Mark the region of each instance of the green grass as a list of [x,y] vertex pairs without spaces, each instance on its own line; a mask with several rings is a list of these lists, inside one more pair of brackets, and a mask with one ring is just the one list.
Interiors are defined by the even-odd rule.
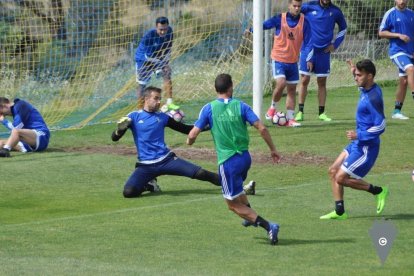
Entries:
[[[109,153],[121,147],[133,147],[131,134],[116,144],[109,141],[113,125],[95,125],[79,130],[54,132],[49,151],[37,154],[13,154],[13,158],[0,160],[1,171],[0,186],[0,275],[240,275],[372,275],[410,275],[414,269],[412,260],[414,217],[412,209],[414,184],[410,175],[414,167],[412,146],[413,120],[403,121],[388,120],[387,130],[382,136],[382,149],[376,165],[365,180],[378,185],[388,185],[391,192],[383,217],[391,220],[399,231],[385,265],[381,264],[368,233],[377,217],[374,197],[368,193],[345,189],[345,203],[350,219],[343,221],[320,221],[319,216],[333,210],[333,203],[326,169],[347,143],[345,130],[354,128],[354,114],[358,93],[355,88],[332,90],[328,96],[327,113],[335,119],[330,124],[317,121],[316,92],[308,96],[303,127],[295,129],[268,127],[277,146],[287,161],[303,151],[309,156],[320,157],[319,162],[282,163],[278,165],[254,163],[248,177],[258,182],[257,195],[250,197],[251,205],[264,217],[281,224],[279,246],[270,246],[263,229],[241,227],[241,219],[228,210],[217,187],[183,177],[163,176],[158,179],[163,191],[159,194],[148,194],[136,199],[122,199],[122,187],[134,167],[135,156]],[[251,129],[251,152],[267,154],[266,146],[257,133]],[[167,130],[167,142],[172,147],[184,147],[186,136]],[[387,116],[391,113],[395,87],[386,87],[384,91]],[[210,133],[202,133],[193,147],[213,148]],[[207,169],[216,170],[215,160],[193,160]],[[413,101],[407,97],[404,112],[414,118]],[[102,149],[96,153],[86,148]],[[271,100],[265,98],[264,107]]]

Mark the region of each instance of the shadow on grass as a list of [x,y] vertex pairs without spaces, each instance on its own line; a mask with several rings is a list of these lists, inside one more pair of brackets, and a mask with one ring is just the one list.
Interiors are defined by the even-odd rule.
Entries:
[[[279,238],[279,243],[275,246],[286,246],[303,245],[324,244],[333,244],[337,243],[339,244],[348,243],[357,243],[356,239],[348,239],[344,238],[338,239],[313,239],[315,240],[309,239],[310,240],[302,239],[285,239],[282,237],[283,238]],[[269,240],[265,238],[255,238],[258,239],[263,240],[263,243],[269,244]]]
[[176,190],[170,191],[162,190],[162,192],[151,193],[149,192],[145,192],[138,197],[139,198],[147,197],[160,196],[186,196],[194,194],[201,195],[199,194],[210,195],[221,195],[221,190],[219,187],[217,190],[211,189],[190,189]]
[[384,219],[387,220],[414,220],[414,213],[412,214],[408,214],[396,214],[392,215],[376,216],[375,215],[369,216],[357,216],[351,218],[353,219],[363,219],[370,218],[378,220]]

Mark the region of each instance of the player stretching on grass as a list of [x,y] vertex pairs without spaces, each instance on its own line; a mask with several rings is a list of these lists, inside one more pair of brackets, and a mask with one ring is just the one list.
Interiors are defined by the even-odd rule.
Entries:
[[[143,93],[144,103],[144,108],[130,113],[119,121],[117,129],[112,134],[112,140],[117,141],[122,137],[129,128],[132,132],[138,155],[138,160],[136,168],[125,184],[123,194],[125,198],[137,197],[145,191],[156,192],[161,191],[154,178],[163,175],[171,175],[184,176],[204,181],[208,181],[217,186],[221,185],[217,174],[208,171],[196,165],[178,157],[166,146],[164,138],[164,131],[165,127],[169,127],[174,130],[187,134],[189,133],[193,126],[184,124],[176,121],[164,113],[159,112],[161,97],[161,89],[151,86],[144,89]],[[254,193],[254,185],[248,186],[249,192]]]
[[246,122],[252,125],[258,130],[270,149],[271,155],[273,162],[279,162],[281,156],[276,150],[271,137],[267,129],[248,105],[238,100],[232,98],[233,92],[233,85],[231,76],[227,74],[221,74],[216,77],[215,86],[218,98],[204,106],[200,113],[200,116],[187,138],[187,144],[192,145],[202,130],[207,126],[211,126],[211,132],[213,137],[218,159],[219,171],[222,187],[223,194],[229,209],[245,220],[244,226],[253,225],[263,227],[267,232],[272,246],[278,242],[278,237],[279,225],[268,221],[261,217],[251,208],[247,197],[243,191],[243,182],[246,178],[251,164],[251,157],[248,150],[249,143],[249,139]]
[[360,91],[360,98],[357,106],[356,117],[356,130],[350,130],[346,131],[346,136],[351,142],[339,155],[329,169],[333,195],[335,202],[335,211],[320,217],[320,219],[337,219],[342,220],[348,218],[344,205],[344,186],[359,190],[364,190],[376,196],[377,204],[377,215],[383,211],[388,193],[388,187],[383,187],[375,186],[366,182],[362,179],[372,168],[378,156],[380,147],[380,136],[385,130],[386,123],[384,113],[384,107],[381,88],[374,81],[376,70],[375,65],[369,60],[365,59],[360,61],[354,66],[351,61],[348,61],[355,79]]
[[[12,103],[8,98],[0,97],[0,123],[4,124],[7,128],[11,130],[11,133],[9,137],[6,141],[0,141],[2,148],[0,148],[0,157],[10,157],[10,151],[13,149],[23,151],[21,152],[41,151],[45,150],[49,144],[50,132],[43,118],[37,109],[35,108],[29,103],[23,100],[15,99]],[[5,119],[5,116],[13,116],[13,121],[12,123]]]

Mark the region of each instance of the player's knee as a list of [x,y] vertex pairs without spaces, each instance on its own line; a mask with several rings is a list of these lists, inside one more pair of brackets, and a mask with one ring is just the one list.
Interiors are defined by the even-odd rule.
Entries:
[[310,81],[310,77],[306,75],[303,75],[301,78],[301,85],[304,86],[308,86]]
[[132,198],[137,197],[142,194],[143,190],[138,189],[134,187],[125,187],[123,191],[123,196],[126,198]]
[[335,178],[335,182],[339,184],[340,185],[345,185],[346,183],[347,178],[346,175],[342,174],[336,174]]
[[336,175],[337,171],[338,171],[336,167],[331,167],[333,166],[329,167],[328,171],[328,175],[332,178],[334,178]]

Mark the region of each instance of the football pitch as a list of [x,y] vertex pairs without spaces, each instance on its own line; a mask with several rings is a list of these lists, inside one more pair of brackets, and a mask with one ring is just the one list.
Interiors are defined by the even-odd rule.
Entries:
[[[53,132],[50,147],[46,152],[37,154],[13,154],[12,158],[0,160],[0,275],[304,275],[413,275],[414,185],[410,175],[413,169],[414,102],[408,93],[403,112],[412,119],[405,121],[389,119],[393,108],[395,87],[383,87],[387,122],[386,132],[382,136],[381,150],[376,164],[366,179],[371,184],[389,186],[390,192],[383,214],[377,217],[375,198],[370,193],[345,189],[345,206],[350,218],[344,221],[321,221],[318,217],[334,209],[327,171],[329,166],[347,143],[345,131],[355,127],[354,115],[358,94],[356,87],[331,90],[328,95],[327,112],[334,120],[328,123],[317,121],[316,93],[312,92],[308,97],[305,109],[305,120],[301,128],[284,128],[268,125],[277,147],[284,157],[280,164],[272,165],[264,142],[254,129],[250,129],[253,163],[248,178],[257,181],[256,195],[249,197],[252,206],[261,216],[280,224],[279,245],[271,246],[263,229],[254,227],[244,228],[239,218],[227,209],[219,188],[205,182],[174,176],[161,176],[158,180],[162,193],[147,194],[135,199],[123,199],[122,186],[133,170],[136,159],[132,137],[129,132],[119,143],[112,143],[109,137],[115,125],[101,125],[89,126],[82,129]],[[213,143],[209,133],[202,133],[193,147],[185,146],[186,135],[168,130],[165,135],[168,145],[180,155],[210,170],[216,171],[216,161],[213,152]],[[397,234],[385,263],[381,264],[369,232],[374,223],[383,218],[397,228]],[[265,97],[263,107],[267,107],[270,99]]]

